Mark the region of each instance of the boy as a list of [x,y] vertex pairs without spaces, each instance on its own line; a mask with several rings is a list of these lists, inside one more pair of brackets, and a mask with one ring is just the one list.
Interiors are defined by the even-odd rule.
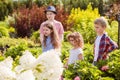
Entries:
[[56,29],[58,33],[58,35],[61,41],[63,38],[63,36],[64,30],[62,25],[61,22],[60,22],[56,20],[55,19],[56,14],[57,14],[56,10],[54,6],[48,6],[46,10],[45,11],[46,16],[48,20],[47,20],[41,24],[40,29],[40,38],[42,42],[43,36],[43,26],[44,24],[49,22],[53,24],[53,25]]
[[96,65],[97,61],[102,60],[106,60],[108,56],[108,53],[112,51],[118,47],[116,43],[109,38],[111,37],[108,37],[105,31],[105,30],[107,26],[107,22],[104,17],[101,17],[97,19],[94,21],[95,32],[96,30],[97,35],[94,45],[94,59],[93,64]]

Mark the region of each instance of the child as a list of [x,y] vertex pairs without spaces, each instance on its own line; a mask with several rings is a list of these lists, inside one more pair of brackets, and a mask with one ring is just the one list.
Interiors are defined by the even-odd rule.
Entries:
[[78,60],[83,60],[83,50],[82,50],[84,43],[83,38],[81,34],[77,32],[76,32],[69,34],[67,37],[68,40],[73,47],[70,51],[70,55],[68,61],[68,62],[66,66],[67,68],[67,65],[72,64],[76,62]]
[[108,56],[108,52],[109,53],[118,47],[116,43],[109,38],[111,37],[108,37],[105,31],[106,27],[107,27],[107,23],[105,19],[102,17],[99,18],[94,21],[95,32],[96,30],[97,35],[94,45],[94,59],[93,64],[96,65],[99,60],[106,60]]
[[55,19],[56,14],[57,14],[56,10],[54,6],[48,6],[48,7],[45,11],[46,16],[48,20],[47,20],[41,24],[40,29],[40,38],[42,42],[43,36],[43,25],[48,22],[51,22],[54,26],[58,33],[59,39],[62,40],[63,38],[63,36],[64,30],[62,25],[61,22],[60,22],[56,20]]
[[45,52],[52,49],[59,49],[60,47],[60,43],[57,32],[56,31],[56,30],[51,23],[47,23],[43,25],[43,30],[44,36],[43,34],[42,48],[42,52]]

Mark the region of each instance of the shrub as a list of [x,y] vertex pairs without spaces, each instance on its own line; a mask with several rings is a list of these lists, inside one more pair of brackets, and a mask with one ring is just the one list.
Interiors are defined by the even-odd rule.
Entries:
[[14,29],[12,26],[14,23],[14,21],[12,17],[9,16],[7,17],[6,18],[4,21],[0,21],[0,28],[3,28],[1,30],[1,36],[4,36],[2,33],[6,34],[8,36],[12,37],[16,37],[15,27]]
[[88,62],[84,61],[78,61],[75,65],[71,64],[72,65],[69,65],[68,69],[65,70],[65,79],[68,80],[72,80],[75,78],[73,77],[79,76],[81,80],[99,80],[101,76],[102,72],[99,70],[97,70],[99,69]]
[[4,27],[8,29],[9,28],[8,24],[4,21],[0,21],[0,27]]
[[61,49],[62,52],[61,59],[63,63],[66,63],[66,58],[70,57],[69,56],[69,50],[71,49],[71,45],[67,42],[63,42],[62,45],[62,51]]
[[65,0],[67,1],[62,0],[66,10],[70,11],[72,8],[76,8],[80,7],[82,9],[86,9],[89,3],[92,3],[92,7],[94,8],[99,7],[99,5],[101,1],[99,0],[74,0],[76,1],[70,0]]
[[119,71],[120,65],[120,61],[113,61],[108,63],[109,67],[108,73],[113,75],[112,78],[113,76],[115,80],[120,80],[120,75],[119,77],[120,73],[120,69]]
[[98,12],[98,9],[96,8],[93,10],[90,4],[89,4],[86,10],[82,10],[79,8],[72,9],[70,14],[68,18],[68,22],[67,20],[68,25],[71,24],[72,24],[69,28],[70,30],[70,27],[73,31],[77,31],[80,32],[83,36],[85,43],[93,43],[95,36],[94,25],[93,24],[94,20],[100,16]]
[[99,80],[114,80],[114,78],[108,77],[103,77]]
[[[6,18],[5,16],[5,21],[8,26],[10,27],[14,25],[15,23],[15,18],[11,16],[7,16]],[[13,16],[14,16],[14,15],[13,14]]]
[[4,37],[2,36],[6,37],[9,37],[9,33],[7,29],[3,27],[0,27],[0,37]]
[[55,5],[63,5],[62,1],[60,0],[41,0],[43,1],[39,0],[34,0],[35,3],[39,6],[41,6],[46,5],[46,6],[50,4]]
[[24,51],[28,48],[27,44],[22,43],[22,44],[14,46],[12,46],[6,50],[5,55],[6,57],[11,56],[14,60],[17,56],[21,56],[23,52]]
[[[16,19],[16,25],[14,26],[16,29],[17,33],[19,37],[23,37],[27,36],[30,37],[32,32],[35,31],[37,31],[40,27],[41,23],[46,20],[45,13],[44,14],[45,7],[44,6],[42,7],[38,7],[37,5],[33,5],[33,7],[31,9],[25,8],[24,7],[15,11],[15,13],[13,13],[17,16],[15,17]],[[67,23],[66,25],[67,15],[68,15],[62,8],[61,10],[58,6],[57,10],[58,8],[57,12],[58,10],[58,14],[56,15],[56,19],[62,22],[63,25],[66,30]]]
[[108,69],[107,73],[112,75],[112,77],[116,80],[120,80],[120,75],[119,77],[120,73],[120,68],[119,70],[120,66],[120,58],[119,60],[120,54],[120,50],[115,50],[117,51],[114,51],[111,53],[110,54],[108,62],[109,70]]
[[8,45],[9,47],[12,46],[19,45],[23,43],[23,44],[27,44],[29,47],[34,46],[34,43],[28,39],[23,39],[17,38],[19,39],[11,38],[4,37],[0,39],[0,46],[4,47],[4,46]]
[[89,44],[85,44],[84,47],[83,52],[84,50],[83,54],[84,56],[84,60],[88,62],[92,63],[94,58],[93,47],[93,45]]
[[118,34],[118,22],[117,21],[113,21],[109,24],[111,25],[107,28],[107,32],[111,39],[112,39],[117,42]]
[[36,43],[40,43],[40,34],[39,30],[34,32],[33,31],[31,38],[30,39],[34,41]]
[[6,58],[0,54],[0,61],[4,60]]
[[5,19],[5,15],[6,16],[10,13],[12,13],[13,9],[13,5],[12,0],[0,0],[0,20],[4,20]]
[[46,19],[44,13],[44,7],[40,7],[40,8],[35,5],[30,9],[23,7],[24,8],[20,8],[17,10],[16,10],[14,14],[16,15],[15,19],[16,17],[16,25],[14,26],[16,29],[17,33],[19,37],[23,37],[27,36],[30,37],[30,36],[32,32],[32,31],[40,29],[39,28],[41,23]]
[[28,49],[32,54],[33,56],[37,57],[42,53],[42,49],[39,45],[39,47],[29,48]]
[[0,49],[3,55],[4,50],[5,51],[12,46],[21,45],[19,44],[24,44],[28,46],[29,47],[33,47],[34,45],[35,44],[31,41],[27,39],[17,39],[5,37],[2,37],[0,40]]
[[67,35],[73,32],[69,31],[65,31],[64,34],[64,40],[66,43],[67,39]]
[[120,65],[120,60],[119,59],[120,55],[120,51],[119,50],[115,50],[117,51],[114,51],[110,53],[108,54],[110,54],[108,60],[103,60],[105,61],[102,60],[97,63],[97,67],[100,69],[102,66],[107,65],[109,66],[109,69],[106,71],[104,71],[104,75],[100,75],[104,77],[108,77],[108,76],[115,79],[115,80],[119,80],[120,79],[119,74],[120,76],[120,69],[119,71]]

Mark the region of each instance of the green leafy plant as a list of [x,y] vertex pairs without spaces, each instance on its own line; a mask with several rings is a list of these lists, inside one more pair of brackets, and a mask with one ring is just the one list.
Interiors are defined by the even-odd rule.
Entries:
[[[19,37],[23,37],[27,36],[30,37],[33,31],[37,31],[40,27],[41,23],[45,21],[46,19],[44,11],[45,10],[45,6],[39,7],[37,5],[33,5],[31,9],[26,8],[24,7],[19,9],[14,12],[14,13],[16,16],[15,15],[16,25],[14,26],[16,30]],[[63,25],[66,30],[66,24],[67,26],[66,22],[68,15],[62,8],[61,10],[58,6],[57,10],[58,14],[56,15],[56,19],[62,22]]]
[[4,20],[6,18],[4,17],[10,14],[8,13],[12,13],[13,9],[13,1],[11,0],[0,0],[0,20]]
[[79,62],[75,62],[77,63],[73,65],[74,64],[70,65],[69,65],[68,69],[65,70],[65,80],[72,80],[75,78],[73,77],[79,76],[81,80],[99,80],[101,76],[102,72],[99,70],[97,70],[99,69],[88,62],[84,61],[77,61]]
[[101,1],[99,0],[74,0],[76,1],[70,0],[62,0],[63,3],[66,10],[69,11],[74,7],[75,8],[81,7],[79,8],[84,9],[86,9],[89,3],[92,3],[92,7],[94,8],[99,7],[99,5]]
[[19,44],[21,45],[12,46],[6,50],[5,54],[6,58],[7,56],[11,56],[14,60],[17,56],[21,56],[23,52],[24,51],[28,48],[26,44]]
[[3,27],[0,27],[0,37],[4,37],[2,36],[6,37],[9,37],[9,33],[7,29]]
[[84,47],[83,52],[84,50],[83,54],[84,56],[84,60],[91,63],[93,62],[94,53],[93,52],[93,45],[89,44],[85,44]]
[[119,71],[120,65],[120,61],[113,61],[108,63],[109,67],[108,73],[114,75],[112,77],[116,80],[120,80],[120,75],[119,77],[120,73],[120,69]]
[[118,32],[118,22],[116,21],[112,21],[110,25],[108,26],[107,30],[106,30],[111,39],[112,39],[116,42],[117,42],[118,34],[117,36]]
[[66,43],[67,39],[67,35],[73,32],[69,31],[65,31],[64,34],[64,40]]
[[3,55],[5,51],[12,46],[15,47],[17,45],[19,45],[24,44],[28,46],[26,47],[33,47],[34,46],[34,42],[30,41],[32,40],[26,39],[19,39],[21,38],[18,39],[6,37],[2,37],[0,40],[0,49]]
[[37,57],[42,53],[42,49],[39,45],[39,47],[29,48],[27,49],[36,57]]
[[119,80],[120,78],[119,74],[120,76],[120,68],[119,70],[120,66],[120,58],[119,60],[120,54],[120,50],[115,50],[117,51],[112,51],[114,52],[110,53],[108,65],[109,66],[109,70],[107,72],[112,75],[112,76],[115,80]]
[[31,38],[30,39],[34,41],[36,43],[40,43],[40,34],[39,30],[34,32],[33,31]]
[[66,63],[66,59],[68,58],[70,53],[69,54],[69,50],[70,50],[72,46],[67,42],[63,42],[62,45],[62,51],[61,49],[62,52],[61,59],[63,63]]
[[96,7],[93,11],[91,4],[89,4],[86,10],[83,10],[79,8],[75,8],[74,10],[74,8],[72,9],[67,21],[68,25],[71,24],[73,25],[69,26],[69,29],[70,27],[72,31],[76,31],[80,32],[83,36],[85,43],[93,43],[94,40],[96,35],[95,36],[94,25],[93,24],[95,19],[101,16],[99,15],[98,10]]
[[103,77],[99,80],[116,80],[114,78],[108,77]]

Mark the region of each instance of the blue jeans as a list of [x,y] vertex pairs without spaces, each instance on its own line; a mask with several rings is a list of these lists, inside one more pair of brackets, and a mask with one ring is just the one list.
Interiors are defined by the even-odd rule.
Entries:
[[93,65],[96,66],[97,62],[98,61],[93,61]]

